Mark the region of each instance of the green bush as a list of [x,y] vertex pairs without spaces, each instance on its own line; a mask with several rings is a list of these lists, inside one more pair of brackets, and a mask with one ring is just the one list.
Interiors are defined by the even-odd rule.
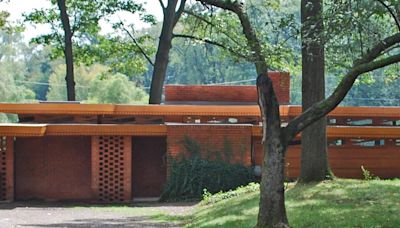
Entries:
[[[213,194],[222,191],[228,191],[247,184],[254,181],[254,176],[251,168],[240,164],[231,164],[228,162],[220,159],[214,160],[209,160],[201,157],[201,148],[199,144],[185,136],[183,143],[189,153],[188,157],[183,156],[176,160],[169,159],[172,163],[168,180],[161,197],[161,201],[192,200],[199,200],[202,198],[204,189]],[[217,151],[214,153],[222,153]]]

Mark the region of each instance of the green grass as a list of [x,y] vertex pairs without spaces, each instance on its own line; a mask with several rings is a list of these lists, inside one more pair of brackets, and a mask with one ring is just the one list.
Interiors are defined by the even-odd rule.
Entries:
[[[339,179],[316,184],[304,185],[298,185],[286,191],[286,204],[289,223],[293,227],[400,227],[400,180],[372,180],[370,181]],[[259,196],[259,192],[246,193],[208,205],[200,205],[192,216],[187,217],[188,223],[187,227],[254,227],[256,221],[258,210]]]

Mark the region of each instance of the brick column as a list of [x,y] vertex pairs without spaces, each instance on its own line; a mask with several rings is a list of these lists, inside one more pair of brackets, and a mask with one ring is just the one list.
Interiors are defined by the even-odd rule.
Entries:
[[132,155],[131,137],[127,136],[92,136],[92,188],[96,199],[101,202],[110,203],[117,203],[130,202],[132,197],[131,186],[132,186],[131,181],[132,179],[131,174],[132,170],[131,163]]
[[12,137],[7,137],[1,136],[0,139],[0,201],[13,201],[14,197],[14,170],[13,172],[14,156],[13,152],[14,138]]

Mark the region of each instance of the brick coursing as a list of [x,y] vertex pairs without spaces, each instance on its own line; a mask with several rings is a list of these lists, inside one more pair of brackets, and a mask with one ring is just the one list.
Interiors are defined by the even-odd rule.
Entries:
[[[179,159],[182,155],[187,156],[190,154],[186,150],[183,141],[186,136],[200,144],[201,150],[201,156],[204,158],[209,158],[210,160],[217,159],[220,153],[222,159],[225,160],[224,149],[228,143],[231,150],[231,163],[239,163],[247,166],[251,165],[251,125],[206,125],[195,124],[191,125],[167,125],[167,152],[169,159]],[[167,165],[171,165],[170,161]]]
[[[165,85],[165,102],[188,102],[192,101],[215,102],[257,102],[257,93],[256,86],[253,85],[249,86],[221,86],[217,85],[213,86],[197,85]],[[289,104],[290,100],[290,77],[289,73],[281,72],[269,72],[269,75],[272,80],[274,85],[274,89],[280,104]]]

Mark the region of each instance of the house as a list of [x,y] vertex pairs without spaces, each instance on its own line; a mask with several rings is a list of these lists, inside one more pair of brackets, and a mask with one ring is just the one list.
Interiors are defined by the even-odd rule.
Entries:
[[[103,203],[128,202],[138,198],[159,196],[166,181],[171,160],[186,152],[181,140],[185,137],[191,137],[207,150],[212,159],[213,151],[221,150],[226,144],[230,145],[232,156],[231,162],[254,167],[257,172],[262,163],[263,157],[259,108],[256,104],[257,96],[255,86],[181,86],[171,85],[165,87],[165,105],[123,105],[101,104],[51,103],[23,104],[0,103],[0,112],[19,115],[19,124],[0,124],[0,201],[28,200],[105,202]],[[400,177],[400,129],[398,125],[400,118],[400,107],[338,107],[328,117],[329,160],[333,171],[338,177],[362,178],[361,165],[373,174],[385,178]],[[288,73],[270,72],[281,106],[281,115],[284,124],[301,112],[301,107],[289,105],[290,80]],[[289,148],[286,159],[287,167],[286,172],[288,179],[299,176],[300,160],[299,136]]]

